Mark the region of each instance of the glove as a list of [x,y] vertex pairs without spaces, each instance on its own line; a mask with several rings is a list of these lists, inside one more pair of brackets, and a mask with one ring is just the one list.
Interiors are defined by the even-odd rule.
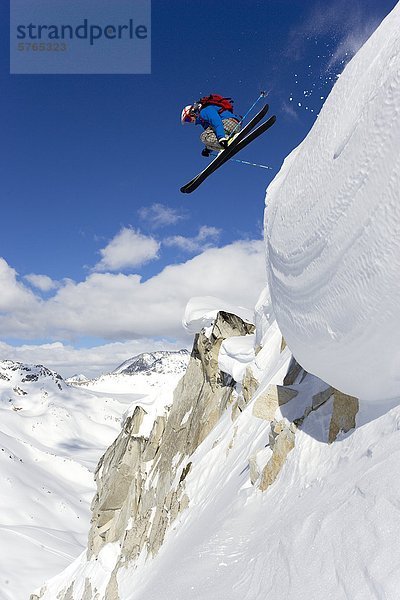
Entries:
[[226,138],[220,138],[218,141],[221,147],[225,149],[228,147],[228,139]]
[[211,152],[207,147],[202,150],[201,155],[205,157],[209,157]]

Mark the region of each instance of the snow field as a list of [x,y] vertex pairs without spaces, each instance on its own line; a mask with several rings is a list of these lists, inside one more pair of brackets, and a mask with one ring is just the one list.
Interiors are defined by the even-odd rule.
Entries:
[[85,548],[90,521],[90,504],[96,490],[93,473],[102,454],[120,432],[122,418],[140,404],[150,413],[143,425],[150,429],[157,412],[172,400],[172,392],[182,372],[170,373],[163,378],[161,373],[148,374],[144,384],[142,375],[111,377],[107,380],[109,392],[94,391],[81,386],[73,387],[66,384],[61,377],[45,368],[6,361],[0,361],[0,546],[3,550],[0,565],[0,600],[22,600],[47,579],[65,569]]

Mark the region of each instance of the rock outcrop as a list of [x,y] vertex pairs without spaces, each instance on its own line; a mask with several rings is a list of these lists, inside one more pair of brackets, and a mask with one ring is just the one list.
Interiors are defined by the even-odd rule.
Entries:
[[[282,385],[270,385],[266,391],[257,396],[253,404],[252,412],[253,416],[270,422],[270,432],[268,444],[269,452],[266,461],[261,468],[256,455],[249,457],[249,465],[252,483],[264,491],[276,480],[290,452],[295,446],[295,438],[298,427],[303,427],[307,418],[314,412],[323,409],[326,413],[328,424],[325,442],[332,444],[341,432],[346,433],[356,427],[356,416],[359,409],[359,402],[357,398],[347,395],[315,378],[316,384],[323,389],[309,397],[303,397],[296,408],[296,399],[301,389],[301,383],[311,377],[296,361],[292,359]],[[278,418],[285,414],[285,405],[291,403],[290,418]],[[265,457],[265,451],[259,452]]]
[[283,466],[290,451],[294,448],[295,440],[296,426],[292,423],[288,424],[284,419],[280,421],[271,423],[271,432],[269,438],[269,445],[272,451],[272,455],[266,464],[262,472],[259,487],[264,492],[276,479]]
[[[254,332],[254,326],[232,314],[219,312],[209,336],[202,332],[196,336],[187,371],[175,390],[173,402],[166,415],[156,417],[149,435],[142,433],[146,411],[138,406],[132,415],[126,420],[122,431],[103,456],[96,471],[97,493],[92,504],[93,517],[89,537],[87,556],[88,561],[95,559],[106,545],[118,542],[120,546],[119,559],[110,577],[105,596],[106,600],[119,600],[116,574],[120,566],[136,560],[141,555],[154,556],[162,545],[166,532],[181,511],[189,505],[190,500],[185,490],[185,480],[191,468],[190,456],[207,436],[217,423],[223,413],[231,403],[235,383],[232,378],[220,371],[218,365],[218,354],[222,341],[228,337],[245,335]],[[92,600],[96,596],[88,579],[81,600]],[[58,594],[57,600],[68,600],[71,596],[73,585]],[[35,600],[46,593],[44,588],[39,596],[31,596]]]
[[299,391],[284,386],[276,385],[272,385],[268,387],[267,391],[259,396],[254,403],[253,408],[253,415],[256,417],[271,421],[273,421],[275,416],[276,410],[281,406],[296,397]]

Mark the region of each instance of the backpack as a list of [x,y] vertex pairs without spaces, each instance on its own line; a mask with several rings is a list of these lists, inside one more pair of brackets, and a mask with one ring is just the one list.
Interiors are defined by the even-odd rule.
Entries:
[[226,110],[232,112],[233,112],[233,102],[232,98],[228,98],[217,94],[210,94],[209,96],[205,96],[201,98],[198,102],[202,105],[202,109],[207,106],[212,105],[220,107],[218,113],[220,114]]

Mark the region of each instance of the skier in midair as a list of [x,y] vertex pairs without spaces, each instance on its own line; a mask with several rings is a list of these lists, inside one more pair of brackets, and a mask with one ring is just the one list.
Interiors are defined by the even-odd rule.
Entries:
[[[215,94],[201,98],[198,102],[187,106],[181,112],[181,123],[201,124],[204,130],[200,137],[205,146],[202,152],[203,156],[208,156],[212,150],[218,151],[218,155],[199,173],[179,189],[182,193],[189,194],[198,188],[207,178],[228,161],[232,160],[235,155],[240,152],[269,129],[276,121],[275,114],[264,120],[269,108],[268,103],[264,103],[261,109],[241,128],[242,123],[261,99],[266,97],[269,93],[262,91],[259,96],[243,117],[234,114],[232,100]],[[270,168],[263,165],[251,164],[265,168]]]
[[182,124],[192,124],[201,125],[204,130],[200,138],[205,147],[202,152],[202,155],[208,157],[212,151],[219,151],[228,147],[228,141],[229,137],[233,132],[237,133],[240,129],[240,122],[241,118],[233,112],[233,100],[216,94],[211,94],[190,105],[188,105],[182,110],[181,117]]

